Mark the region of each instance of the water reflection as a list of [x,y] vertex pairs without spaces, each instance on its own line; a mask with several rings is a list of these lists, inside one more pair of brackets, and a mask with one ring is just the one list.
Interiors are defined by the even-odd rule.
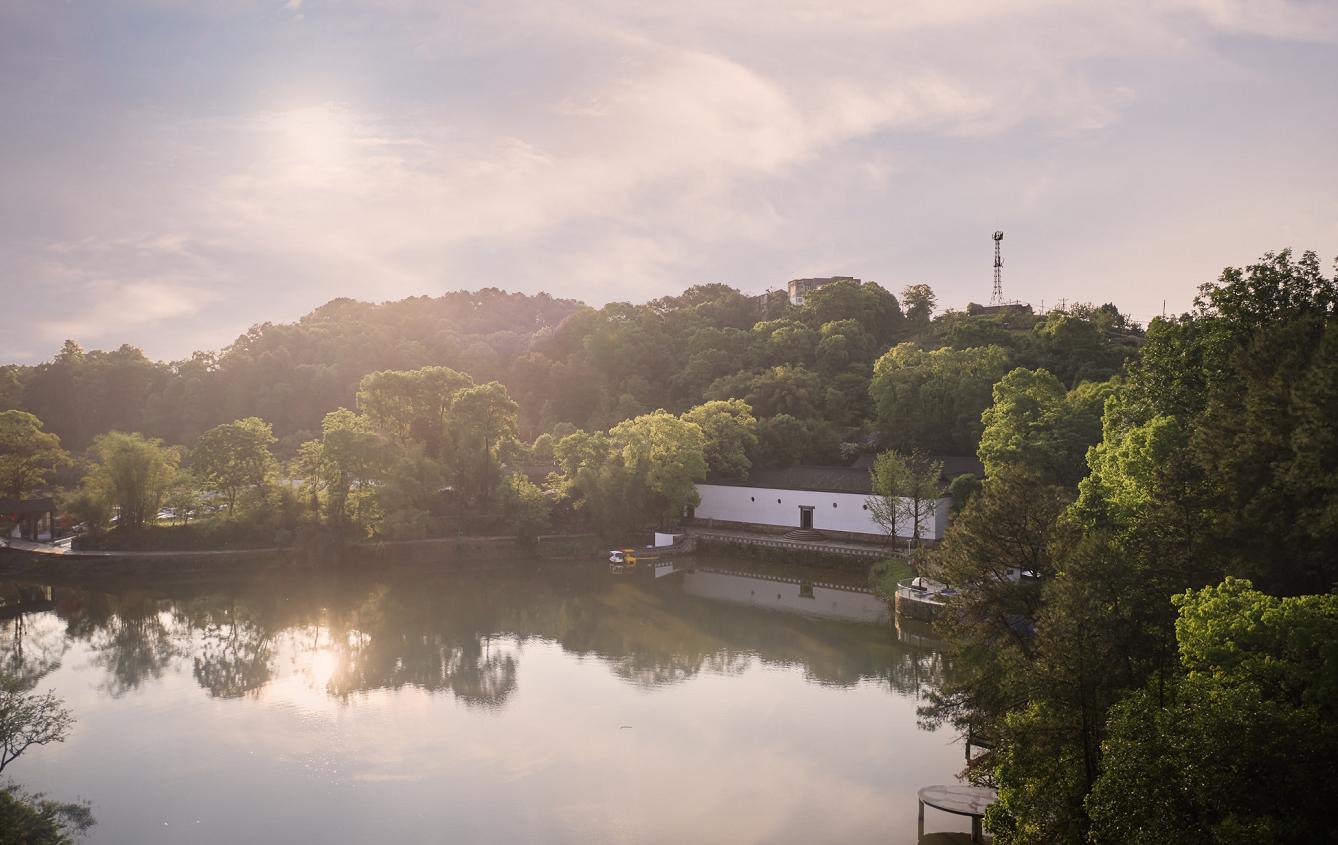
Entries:
[[[145,843],[266,841],[729,842],[915,841],[915,788],[950,779],[962,756],[946,737],[916,730],[915,696],[947,670],[927,633],[853,620],[875,617],[874,597],[830,573],[753,571],[738,562],[697,558],[685,569],[656,566],[612,576],[604,564],[549,566],[534,562],[449,574],[275,574],[220,583],[89,590],[0,584],[0,662],[67,699],[80,721],[70,741],[27,761],[22,776],[30,788],[93,799],[102,840]],[[740,599],[767,590],[768,603]]]
[[228,699],[254,693],[272,678],[276,633],[256,608],[238,603],[232,596],[225,603],[206,601],[187,601],[176,607],[176,618],[183,620],[195,634],[192,658],[193,677],[213,697]]
[[32,690],[40,680],[58,668],[68,648],[68,640],[55,630],[41,627],[35,628],[26,621],[33,614],[54,610],[55,605],[50,587],[9,584],[0,586],[0,622],[6,625],[7,638],[3,645],[3,659],[0,663],[0,673],[22,690]]
[[690,594],[717,600],[786,612],[835,620],[873,624],[882,624],[889,621],[889,606],[870,589],[817,581],[812,579],[781,575],[761,576],[757,574],[709,568],[694,568],[683,573],[684,590]]
[[[85,646],[102,692],[117,698],[157,679],[179,662],[209,696],[223,700],[256,695],[284,671],[299,674],[326,696],[339,701],[368,691],[409,687],[450,694],[469,707],[500,708],[517,689],[524,642],[534,638],[558,643],[569,653],[597,658],[616,676],[648,689],[675,684],[704,673],[736,675],[755,663],[800,667],[812,682],[843,687],[872,679],[911,695],[940,670],[938,654],[916,638],[891,634],[885,604],[866,590],[812,579],[700,567],[658,566],[635,577],[612,577],[597,567],[564,567],[545,572],[526,567],[433,578],[302,580],[271,578],[220,586],[103,591],[7,585],[0,608],[5,670],[31,684],[57,667],[70,642]],[[64,630],[32,626],[33,614],[53,614]]]

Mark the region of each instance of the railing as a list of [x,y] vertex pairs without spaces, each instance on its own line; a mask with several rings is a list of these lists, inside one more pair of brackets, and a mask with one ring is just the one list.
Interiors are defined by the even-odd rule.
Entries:
[[944,606],[944,600],[956,594],[956,591],[946,588],[936,590],[920,587],[912,587],[911,582],[915,579],[906,579],[897,583],[897,596],[903,599],[934,605],[940,607]]
[[815,542],[799,541],[703,532],[694,532],[693,536],[699,541],[728,543],[738,545],[745,545],[846,556],[881,559],[890,555],[888,550],[875,547],[863,548],[855,546],[828,544]]

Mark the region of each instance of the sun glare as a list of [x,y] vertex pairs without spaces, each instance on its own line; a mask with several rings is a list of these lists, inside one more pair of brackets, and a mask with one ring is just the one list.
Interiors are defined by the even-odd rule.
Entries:
[[312,184],[327,182],[336,177],[347,168],[353,148],[353,124],[347,112],[334,104],[319,105],[272,113],[266,125],[272,134],[273,146],[272,151],[282,176],[295,181]]
[[308,667],[306,674],[311,686],[319,691],[324,692],[337,667],[338,661],[337,657],[329,651],[321,650],[314,654]]

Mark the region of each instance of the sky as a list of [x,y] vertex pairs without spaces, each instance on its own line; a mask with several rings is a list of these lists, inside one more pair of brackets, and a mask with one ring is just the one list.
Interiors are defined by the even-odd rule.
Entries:
[[651,299],[714,281],[758,293],[803,276],[854,275],[898,292],[908,284],[929,283],[944,308],[990,299],[994,230],[1004,230],[1004,295],[1036,305],[1111,301],[1140,321],[1188,309],[1198,286],[1273,249],[1316,249],[1330,267],[1338,244],[1338,9],[1333,0],[1123,0],[957,0],[677,0],[673,3],[398,0],[0,0],[0,364],[48,360],[68,337],[91,349],[130,343],[163,360],[226,346],[254,323],[292,321],[336,296],[375,301],[489,286],[603,303]]

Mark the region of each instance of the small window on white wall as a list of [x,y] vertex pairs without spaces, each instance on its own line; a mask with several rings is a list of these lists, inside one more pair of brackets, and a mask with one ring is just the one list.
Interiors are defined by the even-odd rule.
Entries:
[[779,497],[777,500],[778,505],[782,503],[782,501]]

